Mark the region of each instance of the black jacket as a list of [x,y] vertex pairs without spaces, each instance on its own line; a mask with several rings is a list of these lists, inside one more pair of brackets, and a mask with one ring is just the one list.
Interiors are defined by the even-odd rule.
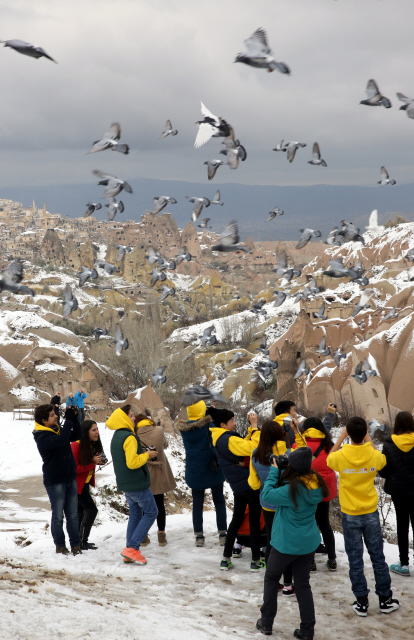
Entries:
[[384,491],[391,495],[414,495],[414,446],[410,451],[406,452],[402,451],[392,440],[391,436],[386,436],[383,447],[383,453],[386,457],[388,463],[378,472],[380,476],[386,479],[384,486]]
[[[56,395],[51,398],[50,404],[52,404],[54,409],[55,414],[59,417],[59,409],[60,403],[61,405],[61,400],[59,396]],[[55,406],[55,405],[59,405],[59,406]]]
[[50,430],[35,430],[33,433],[38,449],[43,461],[43,481],[45,486],[63,483],[67,483],[76,478],[76,463],[71,448],[70,443],[81,439],[82,433],[79,422],[75,419],[74,421],[66,420],[65,421],[59,435]]

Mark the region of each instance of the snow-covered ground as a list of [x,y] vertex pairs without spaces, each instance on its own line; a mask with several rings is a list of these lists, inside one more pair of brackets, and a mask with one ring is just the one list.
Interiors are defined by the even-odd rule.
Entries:
[[[0,422],[1,455],[0,478],[7,483],[0,510],[0,585],[1,595],[0,638],[18,640],[86,639],[95,640],[143,639],[149,636],[154,640],[200,640],[261,637],[255,629],[263,592],[263,574],[256,575],[249,572],[250,552],[246,550],[230,572],[220,572],[219,565],[222,550],[219,545],[213,511],[204,512],[206,543],[203,549],[195,548],[190,512],[167,516],[168,545],[161,549],[156,542],[156,526],[150,532],[152,543],[143,550],[148,562],[147,566],[124,565],[120,553],[125,543],[126,518],[120,514],[116,520],[111,516],[109,508],[100,501],[99,525],[93,528],[91,538],[99,548],[76,557],[56,556],[48,525],[50,517],[47,498],[41,482],[41,461],[32,436],[33,423],[29,421],[12,421],[12,415],[3,413]],[[336,532],[338,573],[330,573],[324,565],[325,556],[317,556],[318,573],[311,577],[317,620],[315,640],[338,638],[357,640],[411,640],[414,621],[414,578],[393,577],[393,593],[401,602],[400,610],[387,617],[378,612],[371,564],[366,556],[366,573],[371,591],[369,616],[365,619],[356,617],[350,606],[353,600],[348,575],[348,566],[342,536]],[[299,615],[296,598],[280,598],[274,631],[274,637],[288,640],[299,625]],[[179,487],[183,486],[183,461],[178,444],[172,446],[169,455],[174,474],[179,477]],[[97,474],[97,487],[113,484],[113,469],[111,464]],[[388,563],[399,560],[396,545],[384,544]],[[108,456],[112,433],[99,424],[104,447]]]

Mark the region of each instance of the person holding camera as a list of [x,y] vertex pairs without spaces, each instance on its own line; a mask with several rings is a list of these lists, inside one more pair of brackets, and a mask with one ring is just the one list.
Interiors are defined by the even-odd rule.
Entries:
[[90,494],[89,486],[95,487],[95,471],[96,465],[104,465],[107,461],[103,449],[99,434],[99,430],[96,422],[89,420],[84,420],[81,425],[82,435],[79,441],[72,442],[71,446],[73,455],[76,463],[76,478],[78,498],[78,512],[79,528],[81,544],[81,550],[97,549],[96,545],[88,541],[90,533],[98,512],[96,505]]
[[295,441],[295,434],[291,425],[292,420],[297,420],[298,416],[295,404],[293,401],[286,400],[278,402],[274,408],[275,416],[273,421],[280,425],[284,431],[284,437],[287,449],[288,455],[292,446]]
[[139,439],[135,434],[133,421],[134,417],[131,405],[129,404],[115,410],[106,422],[106,426],[114,432],[111,443],[111,452],[118,489],[124,492],[129,508],[130,513],[127,527],[126,546],[121,553],[125,562],[133,562],[143,566],[148,563],[140,551],[140,547],[159,513],[152,493],[150,489],[150,475],[147,464],[148,460],[159,455],[156,450],[144,453]]
[[[326,565],[330,571],[336,571],[337,569],[334,533],[330,524],[329,513],[330,501],[336,497],[337,493],[337,478],[335,472],[327,466],[327,457],[333,446],[329,431],[326,428],[324,423],[318,418],[312,417],[305,420],[303,424],[299,427],[295,420],[292,423],[292,427],[295,432],[295,442],[292,447],[292,450],[302,447],[307,446],[312,450],[313,455],[312,466],[324,479],[329,489],[329,495],[322,500],[318,505],[315,514],[316,522],[321,532],[324,544],[324,551],[326,550],[328,557]],[[333,405],[328,405],[328,423],[331,419],[330,416],[334,416],[330,407],[335,413],[335,409]],[[311,568],[311,572],[316,572],[316,565],[314,560]]]
[[381,477],[385,478],[384,491],[391,496],[395,508],[397,527],[397,534],[400,562],[390,565],[390,571],[403,576],[410,576],[409,563],[409,533],[410,519],[414,536],[414,420],[410,412],[398,412],[395,418],[393,434],[386,436],[382,450],[387,462],[386,466],[379,470]]
[[265,635],[271,635],[273,623],[276,616],[279,581],[287,566],[291,564],[301,619],[300,628],[294,631],[294,637],[303,640],[312,640],[314,635],[315,617],[314,603],[310,583],[310,571],[314,553],[320,542],[320,535],[315,518],[316,508],[323,498],[328,496],[329,491],[323,478],[312,466],[312,451],[308,446],[292,451],[289,457],[281,456],[274,459],[261,495],[263,501],[276,507],[271,540],[271,549],[265,575],[263,603],[261,607],[261,618],[257,619],[256,628]]
[[224,546],[226,538],[227,526],[227,520],[226,505],[223,490],[223,486],[225,478],[222,470],[220,469],[209,428],[213,422],[210,413],[215,408],[208,408],[203,400],[187,408],[188,421],[177,420],[175,426],[181,434],[186,453],[185,468],[185,480],[192,492],[193,501],[192,516],[196,547],[203,547],[205,540],[203,530],[203,507],[206,489],[211,489],[212,497],[216,512],[216,519],[220,545]]
[[[158,531],[158,540],[159,546],[167,546],[166,529],[166,516],[164,494],[175,489],[176,485],[169,463],[164,451],[168,446],[168,442],[163,427],[156,425],[154,421],[148,416],[144,414],[139,414],[134,417],[135,432],[138,436],[143,446],[149,451],[154,450],[158,452],[156,459],[150,458],[147,463],[151,481],[150,486],[151,491],[158,509],[157,521]],[[150,541],[149,536],[143,541],[142,546],[146,546]]]
[[49,497],[52,511],[51,524],[51,532],[56,549],[56,553],[69,554],[65,541],[65,536],[63,528],[63,518],[65,514],[67,531],[73,555],[81,554],[77,508],[78,504],[76,478],[76,464],[71,448],[70,443],[81,438],[82,431],[73,409],[66,409],[65,416],[65,421],[62,428],[58,425],[58,417],[52,404],[47,404],[36,407],[34,415],[35,419],[35,427],[33,434],[37,447],[43,461],[43,482]]
[[[210,427],[212,438],[219,464],[234,494],[234,507],[233,516],[227,532],[220,569],[227,570],[233,567],[231,560],[234,544],[239,529],[243,521],[247,505],[249,508],[250,537],[252,556],[250,567],[251,572],[259,572],[265,565],[260,556],[261,539],[260,532],[260,519],[261,511],[259,490],[254,490],[248,485],[250,459],[252,452],[257,445],[255,436],[249,438],[243,438],[235,432],[234,413],[226,409],[209,408],[209,412],[213,419],[214,427]],[[257,414],[249,414],[249,420],[253,430],[257,432]]]

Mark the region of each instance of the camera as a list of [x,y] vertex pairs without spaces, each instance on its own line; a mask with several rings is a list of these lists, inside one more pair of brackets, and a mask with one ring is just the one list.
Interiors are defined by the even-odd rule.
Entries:
[[108,460],[106,456],[104,451],[102,450],[101,454],[99,455],[101,455],[102,465],[104,465],[108,463]]
[[[155,449],[156,451],[155,446],[150,445],[152,446],[147,446],[147,451],[155,451]],[[149,458],[150,461],[157,461],[157,456],[153,456],[155,457]]]
[[332,405],[336,410],[337,406],[337,405],[332,403]]
[[288,465],[288,457],[285,455],[278,456],[272,453],[268,453],[266,457],[270,465],[272,465],[274,461],[279,469],[280,470],[281,470],[285,469]]

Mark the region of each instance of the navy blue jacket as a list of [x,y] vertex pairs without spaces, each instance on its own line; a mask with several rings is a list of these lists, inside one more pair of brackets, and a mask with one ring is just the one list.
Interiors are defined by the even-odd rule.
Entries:
[[74,421],[66,420],[65,421],[59,435],[51,430],[34,430],[33,435],[38,449],[43,461],[43,481],[45,486],[63,483],[67,483],[76,478],[76,463],[71,448],[70,443],[81,439],[82,433],[79,422],[75,419]]
[[175,427],[180,431],[183,441],[186,453],[185,481],[191,489],[202,490],[224,483],[225,478],[222,470],[219,467],[216,472],[211,469],[211,465],[212,461],[217,461],[215,450],[212,444],[209,428],[211,421],[210,416],[206,416],[197,421],[188,421],[190,422],[179,421],[175,423]]
[[249,467],[244,467],[244,457],[236,455],[229,450],[228,441],[230,437],[242,437],[234,431],[227,431],[220,436],[215,443],[215,447],[219,463],[224,473],[226,480],[228,481],[233,492],[237,492],[251,490],[251,489],[248,483],[249,471]]

